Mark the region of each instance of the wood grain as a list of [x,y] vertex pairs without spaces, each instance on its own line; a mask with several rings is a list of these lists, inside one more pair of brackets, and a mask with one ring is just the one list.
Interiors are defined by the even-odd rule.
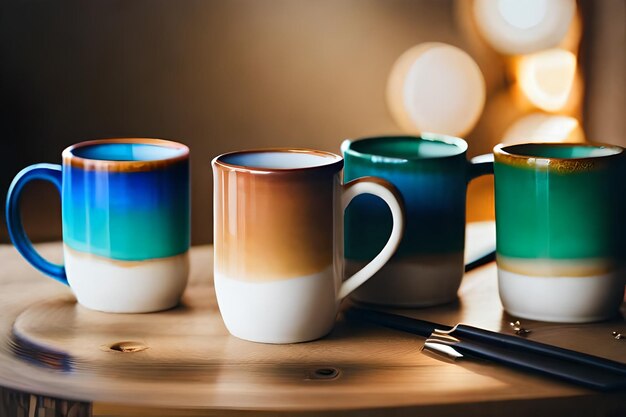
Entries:
[[[420,353],[423,339],[403,333],[339,319],[331,335],[315,342],[289,345],[265,345],[243,341],[228,335],[219,314],[212,285],[212,247],[195,247],[191,252],[192,276],[181,306],[163,313],[130,315],[97,313],[77,305],[69,289],[41,276],[27,265],[11,246],[1,246],[0,251],[0,305],[4,306],[0,321],[0,385],[26,392],[93,403],[93,415],[148,416],[251,415],[344,415],[393,416],[414,415],[442,416],[462,414],[466,416],[515,415],[567,415],[616,416],[626,410],[626,395],[602,394],[482,362],[444,363]],[[509,333],[512,318],[503,313],[497,295],[495,265],[491,264],[465,276],[457,303],[423,310],[398,310],[394,312],[449,324],[460,322]],[[613,339],[610,331],[626,332],[624,318],[588,325],[562,325],[525,321],[524,326],[532,330],[530,338],[626,362],[626,342]],[[483,224],[470,229],[471,250],[488,247],[493,224]],[[118,342],[133,342],[148,349],[125,353],[108,348]],[[59,254],[59,243],[39,246],[44,255]]]

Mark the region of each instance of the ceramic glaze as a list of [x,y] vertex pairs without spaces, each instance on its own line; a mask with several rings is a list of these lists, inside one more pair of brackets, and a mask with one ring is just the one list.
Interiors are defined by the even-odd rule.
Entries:
[[497,245],[500,293],[503,305],[508,312],[524,318],[563,322],[577,322],[594,321],[609,318],[617,311],[623,297],[626,223],[623,218],[626,207],[625,190],[622,178],[626,168],[622,149],[616,146],[584,144],[524,144],[510,146],[498,145],[495,149],[495,185]]
[[[177,143],[158,139],[126,138],[84,142],[69,147],[62,152],[63,165],[38,164],[25,169],[14,179],[7,201],[7,215],[11,237],[17,248],[31,264],[46,274],[70,286],[81,304],[89,308],[107,312],[147,312],[170,308],[177,303],[186,285],[188,272],[187,254],[190,243],[190,208],[188,147]],[[51,264],[35,252],[24,232],[19,214],[19,195],[25,184],[32,179],[44,179],[53,182],[61,193],[62,215],[65,266]]]
[[[420,137],[405,136],[395,137],[377,137],[343,142],[342,149],[346,162],[345,179],[349,180],[368,175],[384,178],[396,186],[402,195],[407,216],[406,231],[397,252],[391,260],[375,277],[354,293],[355,300],[371,303],[411,307],[415,307],[439,304],[454,300],[463,274],[463,259],[465,223],[466,192],[468,181],[477,176],[488,173],[491,168],[491,163],[473,164],[466,160],[467,143],[461,139],[441,135],[425,134]],[[347,210],[345,232],[346,238],[345,255],[353,265],[361,264],[373,257],[382,246],[389,233],[391,222],[389,211],[380,200],[371,195],[357,197]]]
[[221,314],[230,333],[237,337],[257,342],[272,343],[288,343],[314,340],[329,333],[333,327],[339,302],[338,291],[341,285],[341,275],[335,273],[334,268],[330,266],[319,273],[285,279],[254,281],[230,278],[216,271],[214,277],[215,289]]
[[[236,279],[262,281],[285,279],[319,273],[340,256],[333,229],[335,224],[342,221],[343,216],[335,207],[335,200],[342,193],[339,175],[343,162],[327,156],[326,161],[338,162],[334,168],[321,170],[313,168],[301,172],[289,173],[276,172],[270,175],[235,168],[231,170],[230,165],[219,165],[225,169],[215,171],[215,193],[220,197],[215,199],[215,268],[217,272]],[[222,159],[228,162],[250,157],[245,152],[240,158],[231,155]],[[297,159],[296,163],[301,162],[300,153],[288,153]],[[264,158],[252,158],[258,161]]]
[[76,296],[79,303],[91,309],[108,312],[123,313],[140,313],[164,310],[176,306],[187,284],[189,268],[188,252],[173,256],[141,261],[120,261],[76,251],[66,245],[64,249],[64,260],[69,284]]
[[[214,272],[216,293],[221,314],[230,333],[245,340],[269,343],[294,343],[316,339],[328,333],[332,327],[341,299],[364,282],[391,257],[401,239],[404,219],[396,190],[388,183],[379,179],[363,178],[345,185],[341,184],[342,158],[330,153],[311,150],[269,150],[236,152],[213,159],[214,187]],[[343,233],[343,211],[354,197],[364,192],[380,196],[391,209],[393,226],[376,258],[344,282]],[[251,165],[235,165],[246,162]]]
[[106,143],[96,143],[86,146],[80,146],[71,148],[67,153],[67,157],[71,158],[71,156],[94,161],[154,161],[167,160],[185,155],[185,148],[161,146],[150,143],[131,143],[113,142],[109,141]]
[[530,319],[557,322],[583,323],[603,320],[614,316],[623,298],[626,270],[616,271],[604,274],[581,276],[548,275],[544,276],[518,274],[499,267],[498,272],[498,281],[501,300],[508,313],[515,317],[521,317]]
[[250,169],[300,169],[316,167],[317,166],[330,165],[339,161],[338,157],[334,158],[324,153],[299,152],[298,149],[287,153],[285,152],[268,150],[268,151],[259,153],[255,152],[243,152],[224,156],[220,162],[234,166],[244,166]]
[[190,172],[187,160],[158,170],[130,172],[84,169],[67,164],[63,172],[62,210],[64,243],[73,249],[119,260],[137,260],[167,257],[185,252],[189,246],[189,188],[186,181]]

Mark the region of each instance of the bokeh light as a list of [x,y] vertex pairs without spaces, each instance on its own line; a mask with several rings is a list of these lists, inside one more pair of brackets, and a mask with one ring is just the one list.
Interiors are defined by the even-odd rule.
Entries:
[[475,0],[473,11],[477,26],[482,35],[494,49],[504,54],[513,55],[531,53],[558,46],[568,32],[576,11],[576,0]]
[[519,119],[510,126],[505,133],[502,139],[503,143],[511,144],[533,142],[584,142],[585,138],[583,131],[578,120],[574,117],[559,115],[553,115],[541,113],[532,113]]
[[524,94],[534,105],[543,110],[550,111],[558,111],[565,106],[571,93],[576,73],[576,57],[573,53],[560,49],[552,49],[534,54],[521,57],[517,69],[519,85]]
[[467,53],[456,47],[442,43],[424,43],[407,50],[395,63],[389,78],[387,90],[388,105],[394,119],[403,130],[410,133],[433,132],[459,136],[463,136],[473,128],[481,114],[485,100],[485,81],[477,64]]

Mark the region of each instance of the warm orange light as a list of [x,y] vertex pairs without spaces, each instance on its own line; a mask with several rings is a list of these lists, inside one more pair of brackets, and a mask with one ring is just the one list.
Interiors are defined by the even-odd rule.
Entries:
[[541,113],[533,113],[519,119],[510,126],[502,138],[502,142],[510,144],[518,143],[537,142],[583,142],[585,139],[583,131],[578,120],[570,116],[552,115]]
[[574,53],[561,49],[553,49],[525,56],[520,58],[516,69],[519,86],[524,94],[531,103],[541,109],[548,111],[559,111],[566,105],[570,96],[576,73],[577,62]]

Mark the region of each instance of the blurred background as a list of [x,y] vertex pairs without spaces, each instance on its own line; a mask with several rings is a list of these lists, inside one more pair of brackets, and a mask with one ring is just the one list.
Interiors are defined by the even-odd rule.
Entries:
[[[431,130],[462,136],[469,142],[469,156],[489,152],[497,142],[588,140],[626,146],[626,2],[622,0],[234,0],[195,1],[143,0],[97,1],[3,0],[0,4],[0,189],[4,198],[12,177],[22,168],[36,162],[60,163],[60,152],[70,144],[89,139],[113,137],[156,137],[181,141],[192,149],[193,244],[212,241],[212,178],[209,160],[222,152],[246,148],[277,146],[318,148],[338,153],[342,139],[381,134],[410,133]],[[32,184],[24,194],[23,215],[27,230],[34,242],[61,239],[60,199],[50,184]],[[492,180],[484,177],[471,185],[468,194],[468,221],[493,218]],[[1,223],[0,241],[8,242],[5,224]],[[427,51],[441,50],[436,63]]]

